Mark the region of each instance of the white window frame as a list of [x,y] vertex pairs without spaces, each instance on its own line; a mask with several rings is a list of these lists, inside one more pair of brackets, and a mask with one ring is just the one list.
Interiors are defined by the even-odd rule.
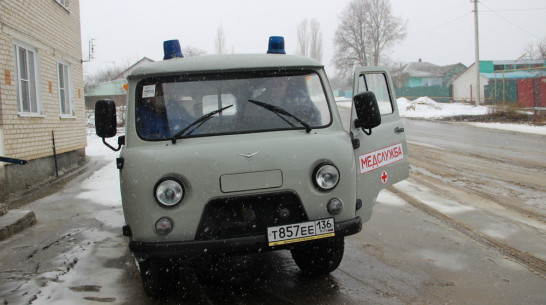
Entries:
[[55,0],[58,4],[67,9],[68,9],[69,1],[70,0]]
[[[40,93],[39,60],[36,49],[30,45],[17,41],[13,41],[14,48],[15,64],[17,96],[18,110],[20,116],[35,116],[44,117],[41,113]],[[22,59],[20,52],[24,52],[25,58]],[[28,100],[28,104],[23,100],[26,96]],[[26,61],[23,64],[20,60]]]
[[422,78],[422,86],[425,87],[442,86],[442,81],[440,78],[436,77],[431,77],[427,78]]
[[71,65],[67,62],[58,58],[56,62],[57,71],[57,75],[58,85],[57,85],[59,105],[59,113],[61,118],[74,118],[73,112],[72,83],[72,75],[71,71],[72,69]]

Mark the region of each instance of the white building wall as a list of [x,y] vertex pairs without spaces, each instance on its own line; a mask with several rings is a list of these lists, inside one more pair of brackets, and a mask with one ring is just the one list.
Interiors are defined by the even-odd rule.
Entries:
[[[459,101],[470,102],[475,103],[476,99],[476,90],[477,86],[476,77],[476,65],[473,64],[453,81],[453,101]],[[484,87],[488,85],[489,79],[480,75],[480,104],[484,104]]]

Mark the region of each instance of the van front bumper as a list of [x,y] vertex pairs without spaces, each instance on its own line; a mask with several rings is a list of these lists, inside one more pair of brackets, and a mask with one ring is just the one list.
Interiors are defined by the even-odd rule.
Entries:
[[[222,256],[239,255],[286,249],[292,248],[295,244],[269,247],[266,234],[260,234],[241,237],[237,237],[213,240],[198,240],[178,242],[166,242],[158,243],[148,242],[130,241],[129,247],[134,256],[139,259],[158,258],[167,258],[188,259],[205,256]],[[362,222],[359,216],[349,220],[336,223],[335,226],[336,236],[347,236],[355,234],[361,231],[362,227]]]

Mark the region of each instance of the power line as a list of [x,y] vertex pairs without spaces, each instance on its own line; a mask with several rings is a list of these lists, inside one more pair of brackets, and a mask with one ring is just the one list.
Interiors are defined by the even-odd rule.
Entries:
[[534,37],[538,39],[540,39],[539,37],[522,27],[508,19],[499,14],[498,13],[487,6],[482,2],[481,4],[487,8],[489,9],[489,11],[493,13],[499,17],[503,19],[507,22],[518,28],[523,31]]
[[496,12],[509,12],[526,11],[531,11],[542,10],[546,10],[546,7],[541,7],[543,8],[539,8],[521,9],[514,9],[498,10],[494,10],[484,11],[487,12],[491,12],[495,13]]
[[473,13],[470,12],[468,12],[464,14],[447,21],[438,25],[433,26],[429,26],[429,28],[425,30],[413,34],[410,36],[414,36],[422,34],[439,28],[454,22],[467,16]]

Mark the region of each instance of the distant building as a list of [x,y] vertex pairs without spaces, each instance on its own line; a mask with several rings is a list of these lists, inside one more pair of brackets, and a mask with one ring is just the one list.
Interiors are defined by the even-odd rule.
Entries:
[[465,70],[466,66],[461,63],[443,66],[439,66],[428,62],[422,62],[420,59],[419,62],[414,62],[407,64],[399,69],[393,71],[392,76],[395,87],[401,88],[404,87],[421,87],[444,86],[450,85],[454,78]]
[[87,110],[91,110],[95,108],[95,103],[100,100],[106,99],[110,99],[114,100],[117,106],[125,106],[127,97],[126,96],[126,91],[123,86],[127,83],[126,79],[118,79],[111,81],[100,83],[88,90],[85,94],[85,105]]
[[466,66],[461,63],[443,66],[439,66],[428,62],[423,62],[421,59],[417,62],[413,62],[405,65],[391,72],[397,96],[402,96],[410,98],[415,98],[423,96],[428,96],[441,101],[450,101],[452,96],[451,86],[453,79],[465,70]]
[[[545,90],[546,86],[546,81],[542,81],[546,76],[546,61],[542,60],[488,60],[479,62],[480,72],[480,103],[504,102],[517,103],[521,106],[533,107],[546,107],[546,94]],[[469,68],[456,78],[453,82],[453,92],[454,100],[461,101],[476,102],[476,96],[477,87],[476,78],[476,65],[472,64]],[[533,81],[535,78],[537,84],[529,87],[528,83]],[[531,94],[533,102],[523,101],[530,98],[526,96]]]
[[132,65],[124,71],[122,72],[113,79],[115,80],[122,79],[126,79],[129,74],[136,68],[142,65],[148,63],[153,62],[155,61],[147,57],[144,57],[138,61],[134,64]]
[[98,100],[107,99],[111,99],[115,101],[116,106],[125,106],[127,97],[126,92],[123,87],[127,83],[126,79],[130,72],[139,66],[154,61],[146,57],[145,57],[140,60],[115,77],[111,81],[99,83],[88,90],[85,94],[85,105],[86,109],[90,110],[94,109],[95,104]]
[[17,165],[0,162],[0,199],[6,199],[10,193],[24,190],[31,186],[45,182],[51,177],[82,164],[85,160],[86,134],[86,119],[84,111],[82,61],[79,0],[24,1],[16,0],[2,0],[0,6],[0,156],[29,160],[27,165]]

